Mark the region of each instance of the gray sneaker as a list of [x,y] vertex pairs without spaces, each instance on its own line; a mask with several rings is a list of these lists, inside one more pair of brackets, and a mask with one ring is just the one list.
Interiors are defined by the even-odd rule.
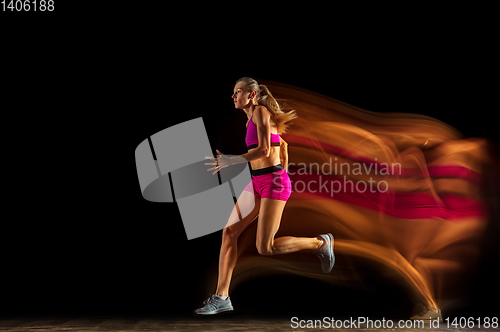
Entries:
[[195,310],[195,313],[201,315],[211,315],[234,310],[231,301],[229,297],[225,300],[223,300],[212,294],[211,297],[202,303],[206,305],[199,309]]
[[335,263],[335,257],[333,248],[334,246],[334,239],[332,233],[328,233],[318,236],[318,237],[323,240],[323,244],[318,248],[316,252],[316,256],[320,258],[323,273],[328,273],[332,270]]

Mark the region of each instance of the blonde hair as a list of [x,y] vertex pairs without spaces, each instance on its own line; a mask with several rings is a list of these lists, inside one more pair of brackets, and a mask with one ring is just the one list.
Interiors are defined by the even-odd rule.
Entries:
[[291,124],[290,121],[298,117],[293,109],[286,112],[283,111],[278,102],[274,97],[266,86],[262,84],[259,84],[256,80],[249,77],[244,77],[237,80],[236,84],[241,82],[251,91],[256,91],[257,93],[255,98],[258,105],[265,106],[267,110],[271,113],[271,117],[276,124],[278,133],[285,133],[289,125]]

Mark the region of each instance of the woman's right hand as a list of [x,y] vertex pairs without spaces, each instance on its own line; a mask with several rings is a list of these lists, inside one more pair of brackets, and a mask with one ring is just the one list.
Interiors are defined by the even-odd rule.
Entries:
[[211,163],[205,163],[205,165],[214,166],[216,166],[206,170],[209,171],[215,171],[211,174],[213,175],[220,171],[221,169],[231,165],[234,164],[233,159],[232,157],[228,157],[221,153],[220,151],[216,150],[217,154],[218,154],[217,158],[211,157],[205,157],[205,159],[209,159],[215,162]]

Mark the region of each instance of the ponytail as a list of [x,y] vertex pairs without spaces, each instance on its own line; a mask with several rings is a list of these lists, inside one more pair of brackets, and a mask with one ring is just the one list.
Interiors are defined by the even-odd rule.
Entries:
[[258,104],[266,107],[270,112],[272,117],[276,124],[278,133],[285,133],[287,128],[291,124],[290,121],[298,117],[297,116],[294,110],[284,112],[281,108],[278,102],[269,90],[266,85],[260,84],[259,86],[260,92],[258,96],[257,102]]

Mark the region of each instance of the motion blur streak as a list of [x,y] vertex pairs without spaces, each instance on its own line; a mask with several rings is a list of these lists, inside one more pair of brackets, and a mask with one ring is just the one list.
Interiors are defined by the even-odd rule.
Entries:
[[[247,280],[275,273],[293,273],[334,284],[353,286],[362,280],[363,268],[368,266],[401,282],[415,305],[415,310],[438,309],[443,301],[452,299],[460,294],[463,277],[467,271],[474,270],[474,263],[480,253],[478,244],[488,221],[488,213],[481,190],[483,166],[488,163],[487,141],[480,139],[463,139],[458,131],[442,122],[427,116],[401,113],[378,113],[370,112],[312,92],[279,83],[265,82],[275,97],[285,101],[286,106],[296,110],[299,117],[283,137],[289,144],[289,163],[293,192],[285,208],[280,228],[276,236],[315,236],[328,231],[334,234],[337,263],[330,275],[322,275],[316,257],[302,253],[269,257],[259,256],[255,248],[255,224],[247,228],[238,241],[239,256],[233,277],[233,289]],[[370,180],[376,184],[385,181],[388,190],[357,190],[356,183]],[[322,182],[337,180],[333,194],[330,184],[320,187],[320,177]],[[401,169],[381,171],[386,165],[399,164]]]

